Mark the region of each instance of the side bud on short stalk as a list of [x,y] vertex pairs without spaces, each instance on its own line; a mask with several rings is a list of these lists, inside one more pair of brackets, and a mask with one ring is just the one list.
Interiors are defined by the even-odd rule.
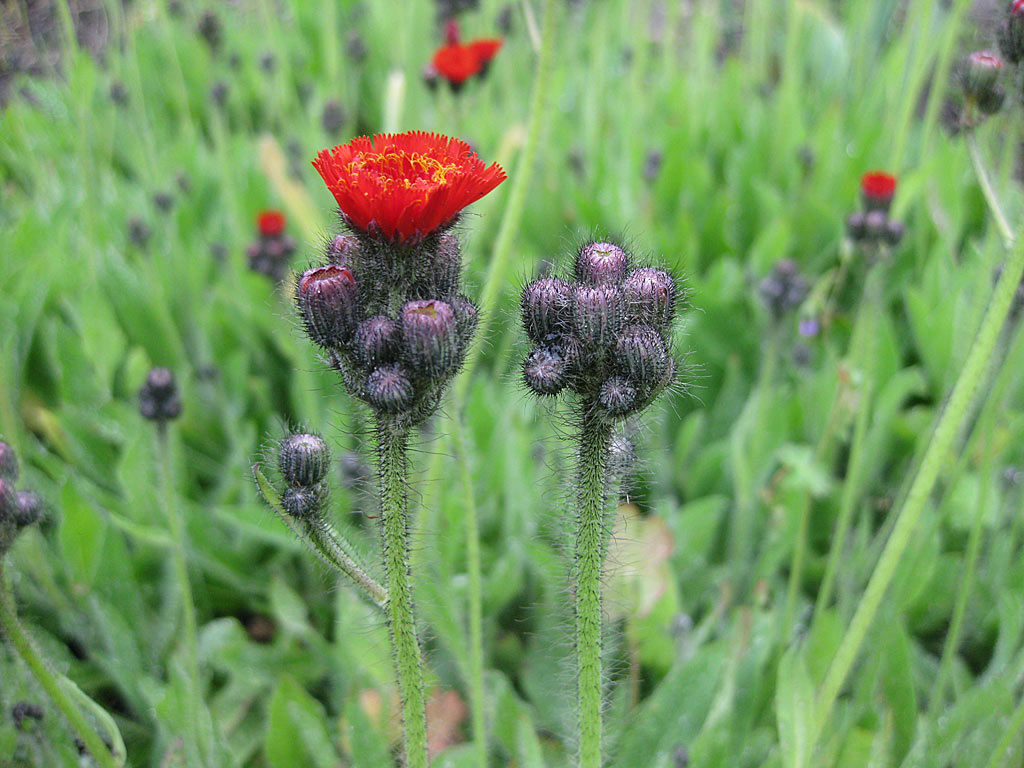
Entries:
[[281,496],[281,503],[286,513],[291,517],[302,520],[310,520],[319,516],[325,504],[327,495],[327,485],[322,482],[311,486],[293,485],[288,487]]
[[626,276],[629,265],[628,255],[619,247],[613,244],[604,242],[595,242],[584,245],[580,250],[577,256],[575,267],[576,278],[582,283],[595,286],[620,283]]
[[451,306],[446,302],[429,299],[409,302],[403,307],[401,315],[401,326],[403,342],[403,360],[412,372],[433,379],[443,378],[454,372],[459,360],[459,338],[456,318]]
[[597,399],[598,405],[612,417],[619,417],[627,415],[635,410],[639,400],[638,390],[623,376],[613,376],[601,384]]
[[542,343],[548,336],[569,330],[571,323],[572,286],[560,278],[546,277],[531,282],[523,291],[521,303],[522,319],[529,338],[536,343]]
[[332,349],[344,346],[352,337],[355,331],[358,314],[357,304],[358,290],[354,275],[348,267],[334,264],[308,270],[301,275],[296,288],[296,302],[308,335],[313,342],[324,348]]
[[368,402],[376,411],[391,415],[396,415],[406,411],[412,406],[414,398],[414,389],[409,379],[400,367],[396,365],[380,367],[371,372],[366,382],[366,394]]
[[539,347],[528,355],[523,364],[523,373],[524,381],[531,390],[538,395],[545,396],[555,395],[563,389],[567,382],[567,367],[565,359],[554,349],[547,347]]
[[479,322],[479,312],[475,304],[465,296],[459,295],[454,298],[451,305],[456,318],[457,330],[463,351],[467,348],[472,339]]
[[312,486],[323,480],[330,468],[330,453],[324,440],[316,435],[305,433],[290,434],[280,442],[278,456],[278,463],[282,476],[289,485]]
[[632,320],[650,325],[655,328],[664,331],[670,326],[675,313],[676,286],[672,277],[663,270],[651,267],[642,267],[632,271],[625,279],[622,287],[623,299],[627,315]]
[[339,234],[334,237],[328,245],[326,253],[329,263],[341,266],[349,265],[352,261],[354,255],[358,252],[359,246],[358,239],[352,235]]
[[177,390],[176,383],[173,373],[166,367],[158,367],[151,370],[138,394],[139,409],[142,416],[148,420],[163,423],[177,418],[181,414],[182,406]]
[[999,77],[1004,65],[1002,59],[987,51],[978,51],[971,54],[961,65],[959,72],[960,83],[967,100],[974,103],[984,114],[992,114],[1001,107],[1005,95],[998,86]]
[[359,324],[355,333],[354,350],[357,358],[361,364],[370,369],[389,363],[394,363],[399,354],[401,342],[401,333],[397,322],[386,316],[381,315],[370,318]]

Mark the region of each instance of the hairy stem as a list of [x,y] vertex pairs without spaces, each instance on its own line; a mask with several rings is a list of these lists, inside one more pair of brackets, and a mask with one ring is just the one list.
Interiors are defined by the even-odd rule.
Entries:
[[425,697],[420,650],[417,637],[409,569],[408,504],[407,490],[408,476],[407,442],[408,431],[379,416],[377,422],[378,458],[378,476],[380,492],[382,536],[386,585],[388,600],[386,607],[401,703],[406,765],[410,768],[428,768],[426,733]]
[[1018,238],[999,279],[966,361],[960,372],[949,399],[940,416],[908,493],[896,517],[896,521],[848,629],[830,665],[817,696],[816,716],[813,721],[812,743],[818,739],[859,652],[908,545],[957,435],[966,422],[975,392],[987,368],[1001,329],[1011,309],[1015,293],[1024,272],[1024,238]]
[[120,768],[121,764],[114,756],[74,702],[71,695],[61,684],[55,672],[37,650],[18,619],[13,599],[0,562],[0,627],[17,653],[23,660],[46,693],[71,726],[100,768]]
[[997,195],[980,153],[974,129],[970,129],[965,132],[965,139],[972,164],[984,197],[1006,247],[1010,249],[1014,240],[1014,234],[1003,211]]
[[602,747],[602,575],[608,539],[607,535],[608,466],[612,425],[591,403],[583,403],[577,463],[577,531],[575,555],[575,573],[576,609],[575,614],[579,743],[579,768],[600,768]]

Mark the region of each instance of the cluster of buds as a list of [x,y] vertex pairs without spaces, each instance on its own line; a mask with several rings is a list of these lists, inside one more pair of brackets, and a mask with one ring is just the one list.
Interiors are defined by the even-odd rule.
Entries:
[[763,279],[758,286],[758,291],[763,302],[771,314],[774,321],[778,322],[788,313],[800,306],[810,289],[807,280],[800,274],[798,266],[792,259],[782,259],[775,264],[770,274]]
[[181,400],[178,392],[174,375],[167,367],[156,367],[151,370],[138,393],[139,412],[145,419],[156,422],[161,427],[180,416],[182,408]]
[[677,288],[673,279],[666,271],[648,266],[632,267],[630,255],[619,246],[606,242],[591,242],[580,248],[575,261],[574,281],[547,276],[527,284],[521,296],[522,321],[533,347],[523,363],[523,377],[527,387],[540,396],[552,396],[568,390],[580,396],[583,402],[604,412],[609,418],[620,419],[643,409],[674,380],[675,365],[671,352],[671,325],[674,318]]
[[8,443],[0,441],[0,558],[5,554],[20,531],[41,520],[43,507],[42,499],[34,492],[29,490],[16,491],[16,484],[19,473],[18,459],[14,450]]
[[999,85],[1000,76],[1004,68],[1004,61],[998,56],[988,51],[976,51],[961,62],[957,70],[957,77],[962,94],[963,102],[960,119],[964,127],[970,127],[979,123],[987,117],[996,113],[1001,109],[1005,101],[1005,92]]
[[502,38],[487,38],[461,43],[458,23],[452,18],[445,23],[446,44],[437,50],[423,73],[424,82],[432,89],[436,87],[440,79],[446,80],[453,92],[459,91],[466,82],[475,77],[483,78],[487,73],[491,62],[503,45]]
[[288,273],[290,261],[296,249],[296,242],[285,233],[286,219],[283,213],[273,210],[260,212],[257,218],[259,239],[247,247],[246,252],[249,268],[272,279],[276,282],[281,282]]
[[894,248],[902,239],[905,228],[902,222],[890,218],[889,214],[897,183],[896,176],[880,171],[873,171],[863,174],[861,181],[861,193],[862,209],[847,216],[846,225],[847,236],[857,245],[871,247],[877,250],[883,246]]
[[327,476],[331,462],[329,450],[323,439],[316,435],[307,433],[296,433],[283,438],[278,447],[278,468],[287,486],[280,500],[288,515],[301,520],[310,520],[318,517],[325,504],[328,493]]

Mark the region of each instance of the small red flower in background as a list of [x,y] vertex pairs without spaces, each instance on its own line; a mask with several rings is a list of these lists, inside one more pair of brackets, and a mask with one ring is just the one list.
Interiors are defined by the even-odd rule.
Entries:
[[503,45],[503,38],[486,38],[469,42],[467,47],[475,54],[483,66],[486,66],[496,55]]
[[282,212],[275,210],[267,210],[260,213],[257,218],[258,229],[261,235],[265,237],[275,237],[283,233],[286,223],[286,218]]
[[432,60],[432,64],[437,73],[448,81],[452,86],[459,86],[472,77],[480,73],[483,67],[478,55],[468,46],[456,45],[447,45],[437,50]]
[[496,163],[486,167],[466,142],[438,134],[414,131],[400,134],[377,134],[373,138],[359,137],[346,144],[320,151],[313,163],[334,196],[344,217],[355,230],[394,242],[413,244],[435,231],[452,223],[462,209],[489,193],[507,178],[504,172]]
[[897,183],[896,176],[880,171],[870,171],[863,175],[861,181],[861,188],[864,199],[869,205],[874,204],[887,207],[894,195]]
[[1024,14],[1024,0],[1014,0],[1014,1],[1011,7],[1011,14],[1017,15]]

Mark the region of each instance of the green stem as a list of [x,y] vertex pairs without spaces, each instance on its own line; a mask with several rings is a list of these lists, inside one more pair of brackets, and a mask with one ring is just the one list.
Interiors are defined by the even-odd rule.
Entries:
[[73,701],[70,693],[61,685],[55,672],[37,650],[18,619],[12,595],[0,563],[0,627],[18,654],[26,664],[38,682],[71,726],[100,768],[120,768],[120,764]]
[[917,473],[901,508],[897,514],[895,524],[849,627],[834,657],[819,691],[812,733],[812,744],[819,737],[874,619],[886,591],[907,548],[939,474],[944,465],[955,438],[967,419],[974,394],[985,372],[1002,327],[1011,309],[1015,293],[1024,273],[1024,238],[1018,238],[997,284],[969,354],[946,405],[942,411]]
[[463,493],[463,507],[466,538],[466,561],[468,576],[469,671],[470,705],[475,749],[479,765],[483,768],[487,765],[487,741],[484,684],[483,678],[484,668],[483,648],[481,563],[478,519],[471,474],[469,468],[464,431],[460,419],[451,419],[451,428],[456,453],[455,460],[459,466]]
[[420,650],[417,637],[409,569],[408,504],[407,488],[408,480],[407,440],[408,431],[378,416],[377,421],[378,461],[383,547],[386,587],[388,594],[387,612],[401,703],[405,748],[405,763],[408,768],[428,768],[426,732],[425,695]]
[[965,139],[972,164],[984,197],[1002,237],[1006,248],[1010,248],[1014,240],[1014,234],[1003,211],[985,165],[981,157],[974,130],[970,129],[965,132]]
[[577,666],[579,734],[579,768],[600,768],[602,747],[602,575],[608,539],[606,535],[607,521],[608,479],[607,475],[612,425],[591,403],[583,403],[577,469],[577,533],[575,555],[576,614],[575,619]]
[[1024,726],[1024,695],[1021,700],[1010,721],[1002,737],[993,751],[990,759],[987,764],[987,768],[1002,768],[1010,755],[1014,744]]

